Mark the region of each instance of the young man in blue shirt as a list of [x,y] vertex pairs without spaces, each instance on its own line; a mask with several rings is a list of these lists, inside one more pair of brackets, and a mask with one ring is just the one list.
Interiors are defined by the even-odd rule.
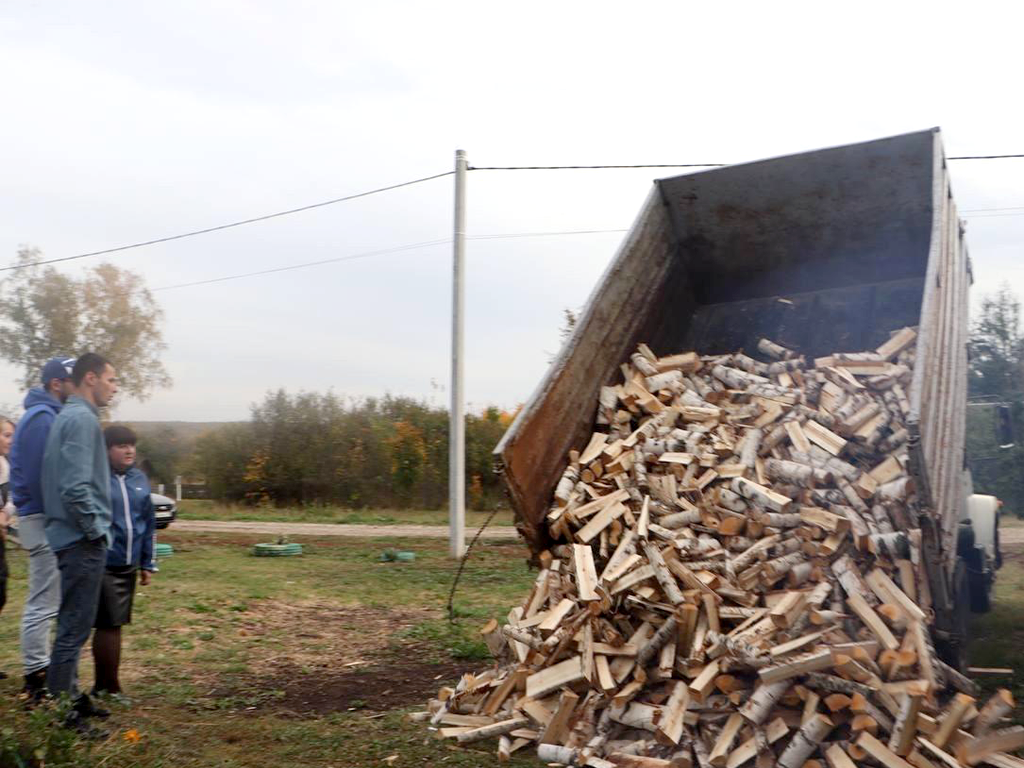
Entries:
[[28,590],[22,614],[20,638],[25,683],[23,691],[32,700],[37,700],[45,693],[47,669],[50,661],[50,633],[60,605],[60,576],[56,558],[46,539],[43,509],[42,468],[44,450],[49,433],[71,390],[71,377],[74,358],[63,357],[50,359],[41,370],[41,386],[29,390],[23,404],[25,411],[16,428],[9,457],[11,494],[17,517],[13,524],[17,528],[19,544],[28,552]]
[[95,667],[95,685],[93,693],[128,703],[123,695],[119,677],[122,636],[121,627],[131,622],[132,607],[137,577],[142,586],[147,586],[157,568],[154,555],[155,549],[156,521],[148,481],[144,473],[135,466],[137,438],[133,431],[126,426],[114,425],[106,428],[104,434],[111,471],[110,492],[112,508],[111,545],[107,552],[106,571],[103,576],[92,644]]

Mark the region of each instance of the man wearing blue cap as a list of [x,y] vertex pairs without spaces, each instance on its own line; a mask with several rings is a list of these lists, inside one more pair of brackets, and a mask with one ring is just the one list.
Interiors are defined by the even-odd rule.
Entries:
[[42,369],[42,386],[31,389],[23,400],[25,411],[15,432],[9,458],[11,490],[18,517],[17,526],[19,541],[29,554],[28,593],[23,612],[21,627],[21,646],[25,678],[24,692],[35,701],[45,693],[47,670],[50,658],[50,630],[59,609],[61,593],[57,560],[46,539],[41,480],[43,454],[48,436],[55,419],[71,391],[71,377],[74,358],[62,357],[49,360]]

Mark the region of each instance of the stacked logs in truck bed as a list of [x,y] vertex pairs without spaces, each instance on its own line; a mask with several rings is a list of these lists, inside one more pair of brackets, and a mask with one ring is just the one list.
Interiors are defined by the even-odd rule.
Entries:
[[703,357],[691,352],[658,358],[643,344],[622,368],[623,383],[601,388],[593,437],[571,454],[546,520],[555,544],[544,553],[533,589],[502,626],[492,621],[482,632],[500,664],[444,690],[418,718],[462,744],[497,736],[499,757],[533,746],[541,760],[568,765],[705,768],[849,768],[860,763],[896,768],[968,768],[983,762],[1001,768],[1024,768],[1024,761],[1007,754],[1024,746],[1024,728],[1001,727],[1015,703],[1006,690],[983,702],[974,683],[938,659],[930,634],[931,601],[922,563],[914,484],[907,471],[907,390],[913,370],[915,332],[904,328],[875,351],[808,360],[766,339],[759,343],[760,361],[743,354]]

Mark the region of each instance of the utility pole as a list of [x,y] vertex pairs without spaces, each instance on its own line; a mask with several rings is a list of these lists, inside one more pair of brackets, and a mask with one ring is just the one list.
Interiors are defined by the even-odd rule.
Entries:
[[449,489],[450,555],[458,560],[465,552],[465,435],[463,382],[464,327],[465,183],[468,164],[465,151],[457,150],[455,157],[455,187],[453,253],[452,338],[451,359],[452,363],[449,444]]

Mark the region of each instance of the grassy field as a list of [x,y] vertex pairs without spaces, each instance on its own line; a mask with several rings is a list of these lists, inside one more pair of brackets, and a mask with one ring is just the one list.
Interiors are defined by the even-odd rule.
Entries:
[[1014,715],[1015,723],[1024,725],[1024,617],[1024,547],[1019,546],[1004,549],[1004,562],[997,578],[993,611],[987,614],[975,617],[972,628],[972,644],[970,650],[970,662],[973,666],[1013,668],[1014,672],[1012,678],[996,677],[984,677],[977,680],[988,693],[993,692],[1000,687],[1010,688],[1018,705]]
[[[456,600],[459,623],[449,625],[444,608],[454,571],[443,541],[385,539],[306,542],[307,554],[300,558],[254,558],[248,552],[258,537],[174,534],[173,529],[160,538],[175,547],[175,556],[164,560],[152,586],[139,592],[134,624],[126,630],[124,682],[137,706],[110,719],[112,738],[78,754],[68,765],[141,766],[369,766],[396,754],[395,765],[475,766],[492,759],[487,749],[451,751],[447,745],[428,738],[423,726],[402,723],[402,712],[423,707],[441,685],[456,681],[461,671],[486,667],[486,651],[475,632],[490,616],[503,616],[533,581],[522,549],[514,545],[478,545],[466,568]],[[12,675],[0,684],[0,734],[13,723],[17,734],[37,733],[15,698],[19,687],[17,619],[25,588],[24,556],[11,550],[10,607],[0,619],[0,668]],[[413,563],[379,563],[380,551],[390,547],[416,551]],[[91,659],[86,651],[82,686],[91,684]]]
[[[225,768],[272,765],[303,766],[476,766],[494,763],[491,742],[463,749],[429,738],[423,726],[403,722],[402,713],[422,707],[441,685],[454,682],[462,671],[485,668],[488,656],[475,631],[490,617],[502,617],[528,589],[533,577],[525,565],[525,551],[517,545],[480,545],[468,563],[455,601],[459,620],[454,627],[447,622],[444,608],[454,571],[443,541],[387,539],[307,541],[303,558],[254,558],[248,553],[257,536],[174,533],[173,528],[160,537],[176,549],[163,563],[153,585],[138,594],[135,623],[126,630],[124,680],[136,708],[117,712],[108,723],[112,737],[92,746],[74,745],[66,763],[57,755],[46,764],[96,768],[221,766]],[[994,612],[976,620],[972,664],[1012,667],[1017,671],[1014,679],[992,678],[982,682],[990,690],[1006,684],[1024,702],[1024,547],[1009,553],[999,578]],[[17,700],[17,615],[25,588],[24,556],[11,550],[10,608],[0,619],[0,667],[13,677],[0,683],[0,743],[59,732],[26,716]],[[382,550],[396,547],[415,551],[413,563],[379,563]],[[513,766],[538,765],[532,752],[514,756]],[[88,651],[82,666],[84,687],[92,680]]]
[[[285,508],[280,509],[239,506],[204,500],[183,500],[178,507],[181,519],[241,521],[287,522],[387,525],[411,524],[434,525],[448,525],[448,514],[446,510],[402,510],[370,509],[356,510],[338,507],[320,506]],[[471,535],[490,516],[489,512],[466,511],[466,526]],[[513,517],[510,510],[500,510],[489,525],[513,525]]]

